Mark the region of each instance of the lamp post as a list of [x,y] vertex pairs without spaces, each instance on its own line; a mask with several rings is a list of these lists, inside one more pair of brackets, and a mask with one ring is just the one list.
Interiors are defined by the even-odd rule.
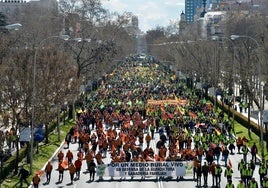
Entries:
[[[234,104],[235,98],[235,46],[233,40],[228,37],[221,36],[221,37],[216,36],[212,36],[212,40],[219,40],[219,38],[228,40],[232,46],[232,72],[233,86],[232,99],[233,103],[232,108],[233,106],[232,121],[232,126],[234,134],[235,134],[234,127],[234,118],[235,102]],[[229,104],[228,106],[230,106]]]
[[32,113],[30,129],[31,130],[30,147],[30,174],[32,174],[33,160],[33,152],[34,136],[34,132],[35,114],[35,109],[36,91],[36,72],[37,58],[37,54],[39,49],[45,41],[46,41],[52,38],[58,38],[64,40],[68,40],[71,38],[67,35],[60,35],[58,36],[50,36],[42,40],[39,44],[35,49],[33,67],[33,83],[32,100]]
[[18,23],[13,23],[15,24],[10,24],[2,26],[0,26],[0,29],[5,29],[9,31],[14,30],[19,30],[22,26],[22,24]]
[[256,44],[258,52],[257,54],[258,60],[258,77],[259,97],[259,101],[260,105],[259,110],[259,119],[258,123],[259,123],[260,134],[260,138],[261,154],[262,159],[264,158],[264,154],[263,131],[263,110],[264,106],[263,95],[263,86],[261,78],[262,77],[261,72],[261,61],[260,50],[260,46],[257,40],[254,38],[250,36],[244,35],[232,35],[229,37],[233,40],[235,40],[239,38],[247,38],[251,40]]

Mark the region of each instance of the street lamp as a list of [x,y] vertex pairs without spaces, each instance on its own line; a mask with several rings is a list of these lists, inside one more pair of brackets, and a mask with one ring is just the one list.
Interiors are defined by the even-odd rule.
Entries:
[[[222,37],[216,36],[212,36],[212,40],[216,41],[214,40],[224,39],[228,40],[232,46],[232,69],[233,73],[232,74],[233,84],[233,88],[232,99],[233,103],[232,108],[233,106],[232,121],[232,126],[234,130],[234,118],[235,102],[234,104],[235,100],[235,89],[236,91],[235,82],[235,46],[233,40],[228,37],[220,36]],[[230,106],[229,104],[228,106]],[[235,132],[234,133],[235,135]]]
[[10,24],[2,26],[0,26],[1,29],[5,29],[9,31],[12,30],[19,30],[22,26],[22,24],[18,23],[13,23],[15,24]]
[[30,174],[32,174],[33,160],[33,150],[34,136],[34,132],[35,114],[35,109],[36,91],[36,72],[37,58],[37,54],[39,49],[45,41],[46,41],[52,38],[56,38],[60,39],[65,40],[65,41],[70,39],[71,38],[67,35],[61,35],[57,36],[50,36],[42,40],[39,44],[35,49],[33,69],[33,83],[32,100],[32,110],[31,125],[30,130],[31,128],[30,148]]
[[258,83],[259,89],[259,99],[260,103],[259,112],[259,122],[258,120],[260,130],[261,154],[262,160],[264,157],[264,151],[263,134],[263,107],[264,109],[263,103],[264,105],[263,96],[263,85],[261,79],[262,75],[261,74],[261,61],[260,50],[260,46],[257,40],[254,38],[250,36],[244,35],[232,35],[229,37],[233,40],[235,40],[239,38],[247,38],[251,40],[256,44],[258,51],[257,55],[258,57],[258,79],[259,85]]

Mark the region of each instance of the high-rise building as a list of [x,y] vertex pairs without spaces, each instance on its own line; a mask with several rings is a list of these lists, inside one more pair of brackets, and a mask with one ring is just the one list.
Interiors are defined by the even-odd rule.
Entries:
[[194,22],[194,18],[198,9],[202,7],[203,0],[185,0],[185,16],[186,22],[187,24],[192,23]]

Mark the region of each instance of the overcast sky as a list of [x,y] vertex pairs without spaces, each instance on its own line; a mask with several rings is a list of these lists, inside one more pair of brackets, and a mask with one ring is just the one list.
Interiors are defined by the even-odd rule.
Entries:
[[131,12],[135,15],[138,16],[139,22],[139,28],[143,31],[145,31],[156,28],[158,26],[165,26],[169,25],[171,21],[178,21],[180,16],[181,12],[184,11],[185,0],[102,0],[102,2],[105,8],[108,9],[113,12],[123,13],[124,12]]

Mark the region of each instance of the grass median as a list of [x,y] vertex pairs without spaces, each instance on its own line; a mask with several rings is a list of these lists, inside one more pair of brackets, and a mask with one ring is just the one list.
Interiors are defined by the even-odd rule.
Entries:
[[[42,171],[41,170],[46,163],[52,156],[54,153],[61,145],[64,140],[67,133],[74,124],[74,120],[68,120],[67,122],[66,120],[66,125],[63,125],[63,123],[60,124],[60,142],[58,139],[58,134],[57,129],[50,133],[49,136],[49,143],[47,144],[43,143],[43,142],[39,144],[38,148],[38,152],[37,153],[37,148],[34,148],[33,163],[32,170],[33,168],[33,173],[27,179],[30,184],[35,173],[42,173]],[[2,188],[15,188],[20,187],[20,178],[16,175],[11,174],[6,178],[0,186]],[[19,168],[20,168],[22,164],[28,171],[30,168],[30,164],[26,163],[26,158],[19,164]],[[23,186],[23,187],[27,187],[25,182]]]
[[[236,122],[235,121],[234,128],[234,129],[236,137],[241,137],[241,138],[245,137],[248,140],[247,145],[249,148],[255,143],[256,143],[258,150],[258,156],[262,157],[261,156],[261,143],[260,136],[255,134],[254,132],[250,132],[251,136],[249,138],[248,132],[248,128]],[[265,160],[268,160],[268,156],[266,146],[266,142],[263,141],[264,155]]]

